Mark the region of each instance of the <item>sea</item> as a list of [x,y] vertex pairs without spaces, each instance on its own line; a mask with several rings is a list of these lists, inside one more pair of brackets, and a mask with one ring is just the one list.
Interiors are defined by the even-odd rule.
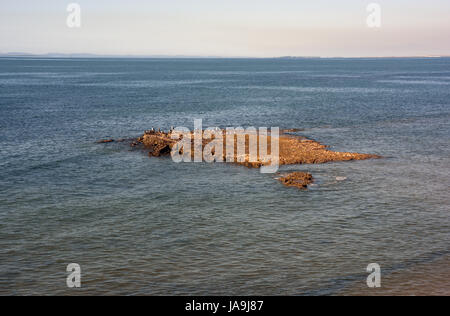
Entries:
[[[382,280],[394,274],[397,283],[418,284],[434,291],[449,290],[449,278],[433,283],[433,271],[450,271],[450,235],[450,58],[373,58],[343,59],[297,58],[262,59],[178,58],[0,58],[0,295],[342,295],[362,286],[367,295],[368,264],[380,265]],[[225,163],[175,163],[169,158],[150,158],[145,152],[131,149],[127,143],[96,144],[99,139],[134,139],[150,128],[167,130],[174,125],[193,129],[195,119],[203,119],[203,127],[272,127],[301,129],[296,134],[319,141],[332,150],[382,155],[382,159],[309,165],[281,166],[278,174],[262,174],[257,170]],[[315,180],[308,190],[285,187],[275,178],[292,171],[310,172]],[[80,267],[80,288],[69,287],[71,271],[66,268],[73,262]],[[399,294],[410,294],[407,286]],[[440,268],[422,270],[427,265]]]

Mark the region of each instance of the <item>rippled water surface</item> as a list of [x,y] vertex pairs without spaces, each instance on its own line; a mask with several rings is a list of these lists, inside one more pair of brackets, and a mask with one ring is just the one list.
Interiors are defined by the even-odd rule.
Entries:
[[[365,283],[367,264],[374,262],[393,273],[435,260],[449,254],[450,230],[450,148],[450,59],[437,59],[265,60],[221,59],[0,59],[0,294],[293,294],[338,294],[356,282]],[[97,139],[134,137],[152,127],[186,126],[192,129],[195,118],[202,118],[205,126],[258,126],[305,129],[300,134],[321,141],[336,150],[381,154],[385,159],[319,165],[285,166],[280,171],[297,170],[311,172],[317,181],[307,192],[284,187],[274,179],[276,175],[261,174],[256,170],[224,164],[176,164],[167,159],[150,158],[121,144],[94,144]],[[66,288],[66,266],[74,261],[82,267],[82,289],[76,291]]]

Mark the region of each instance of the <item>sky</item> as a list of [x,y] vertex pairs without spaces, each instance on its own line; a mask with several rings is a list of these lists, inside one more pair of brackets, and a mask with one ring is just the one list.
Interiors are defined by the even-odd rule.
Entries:
[[[0,53],[21,52],[40,54],[51,53],[83,53],[117,55],[168,55],[246,57],[308,56],[335,57],[450,55],[450,0],[444,0],[277,0],[63,0],[0,0]],[[79,3],[81,10],[81,28],[68,28],[66,21],[68,16],[67,7],[71,2]],[[381,10],[381,28],[369,28],[366,21],[370,13],[365,9],[372,2],[379,3]]]

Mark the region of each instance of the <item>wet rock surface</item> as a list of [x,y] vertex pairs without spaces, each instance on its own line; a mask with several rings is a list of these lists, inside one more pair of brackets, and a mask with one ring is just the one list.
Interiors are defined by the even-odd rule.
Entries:
[[97,141],[98,144],[111,143],[116,141],[113,139],[104,139],[106,140],[101,140]]
[[279,178],[278,180],[284,184],[285,186],[292,187],[296,187],[300,189],[306,190],[309,184],[313,183],[313,177],[310,173],[302,172],[293,172],[289,174]]
[[285,129],[281,131],[284,133],[297,133],[303,131],[304,131],[304,129],[296,128],[291,128],[289,129]]
[[147,150],[149,150],[149,157],[158,157],[171,155],[170,154],[173,147],[178,141],[171,139],[170,133],[158,132],[151,132],[147,131],[144,135],[139,138],[138,141]]
[[114,140],[116,139],[102,139],[104,140],[100,140],[95,143],[100,144],[104,144],[117,142],[115,143],[121,143],[127,141],[126,139],[120,139]]

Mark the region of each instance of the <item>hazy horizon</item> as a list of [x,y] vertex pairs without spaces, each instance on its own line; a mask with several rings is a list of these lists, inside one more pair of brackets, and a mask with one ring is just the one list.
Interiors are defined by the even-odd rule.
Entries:
[[[331,1],[319,0],[313,3],[290,0],[272,1],[267,0],[227,1],[210,0],[170,1],[155,0],[147,2],[132,0],[125,2],[117,0],[77,1],[67,1],[45,0],[37,2],[18,0],[11,2],[0,0],[1,11],[0,16],[0,53],[19,52],[31,54],[85,54],[127,56],[184,56],[207,57],[244,57],[265,58],[289,56],[304,57],[405,57],[450,56],[450,24],[448,17],[450,10],[450,2],[442,0],[421,1],[417,0],[392,2],[387,0],[373,1],[345,0],[336,3]],[[69,13],[66,9],[70,2],[78,3],[81,8],[81,28],[69,28],[66,23]],[[366,9],[371,2],[377,2],[381,8],[381,28],[368,28],[366,21],[370,13]]]
[[269,56],[265,57],[251,56],[225,56],[177,55],[143,55],[113,54],[74,53],[59,53],[55,52],[38,54],[26,52],[0,52],[0,57],[6,58],[9,57],[16,58],[39,57],[46,58],[44,57],[53,58],[144,58],[157,58],[165,59],[178,58],[209,59],[207,58],[216,59],[286,59],[290,58],[295,59],[368,59],[411,58],[411,59],[418,58],[450,58],[450,54],[448,55],[442,54],[432,55],[388,56],[299,56]]

